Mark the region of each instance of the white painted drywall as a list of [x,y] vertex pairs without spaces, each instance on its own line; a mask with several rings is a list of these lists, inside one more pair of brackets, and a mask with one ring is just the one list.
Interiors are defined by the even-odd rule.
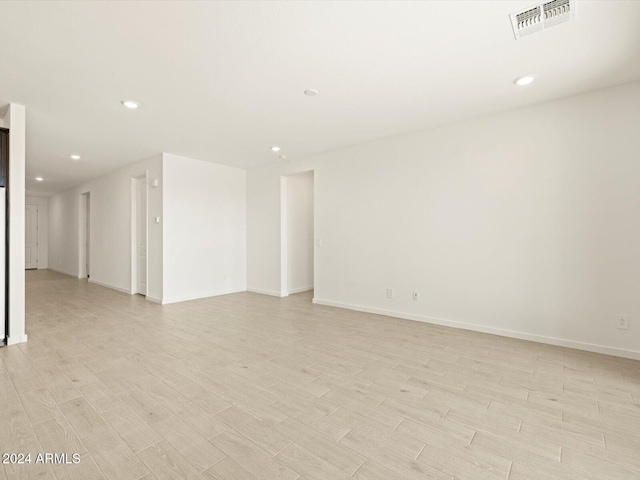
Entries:
[[313,224],[313,172],[311,171],[285,177],[286,185],[287,245],[287,292],[291,294],[313,289],[313,271],[314,265],[313,254],[314,247]]
[[5,115],[4,125],[10,129],[9,136],[9,173],[8,178],[9,230],[9,329],[7,343],[12,344],[27,342],[25,318],[25,195],[25,176],[26,154],[25,148],[26,136],[26,110],[24,106],[16,104],[10,104]]
[[246,290],[246,170],[225,166],[165,153],[163,157],[164,233],[164,303],[169,303]]
[[[82,228],[80,218],[80,197],[83,193],[90,192],[91,198],[90,258],[91,270],[91,282],[117,289],[122,291],[131,292],[131,179],[146,174],[152,179],[162,180],[162,157],[158,155],[141,161],[78,187],[49,198],[49,268],[77,277],[80,273],[80,263],[79,246]],[[149,188],[148,289],[148,297],[157,301],[162,301],[162,223],[156,224],[152,219],[163,216],[162,187]]]
[[38,269],[48,269],[48,221],[49,199],[46,197],[38,197],[28,196],[24,199],[26,204],[38,205]]
[[77,277],[79,276],[78,260],[79,252],[79,243],[78,238],[80,202],[78,189],[72,189],[56,195],[49,197],[49,232],[48,247],[49,269]]
[[[280,294],[280,176],[310,169],[315,169],[315,235],[324,245],[315,249],[315,300],[323,303],[565,345],[640,359],[640,164],[637,138],[640,121],[640,82],[472,120],[424,132],[385,139],[292,162],[248,170],[248,210],[247,283],[250,290]],[[631,315],[631,329],[616,330],[615,314]],[[396,290],[394,299],[385,298],[387,287]],[[412,301],[412,290],[420,293],[420,301]]]

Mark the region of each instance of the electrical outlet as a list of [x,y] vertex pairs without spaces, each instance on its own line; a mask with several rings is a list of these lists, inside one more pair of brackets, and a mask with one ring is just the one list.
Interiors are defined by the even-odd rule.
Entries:
[[630,319],[628,315],[622,315],[620,314],[616,316],[617,328],[618,329],[628,330],[629,329]]
[[388,288],[387,291],[387,298],[391,298],[390,299],[394,298],[394,290],[392,288]]
[[315,241],[315,243],[316,247],[320,248],[323,247],[323,240],[319,238],[318,237]]
[[414,291],[412,295],[413,300],[415,301],[419,301],[420,297],[419,299],[419,293]]

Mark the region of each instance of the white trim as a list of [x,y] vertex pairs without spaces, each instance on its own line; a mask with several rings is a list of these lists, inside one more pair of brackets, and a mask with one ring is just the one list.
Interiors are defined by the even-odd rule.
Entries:
[[[247,290],[243,287],[241,288],[233,288],[212,292],[198,294],[184,295],[167,299],[163,299],[161,302],[163,305],[168,304],[181,302],[195,300],[205,298],[213,297],[230,294],[237,293],[245,292]],[[157,302],[157,299],[152,300]]]
[[[130,293],[135,294],[140,293],[146,296],[149,290],[149,277],[148,272],[149,256],[148,252],[149,248],[149,190],[148,186],[149,180],[149,173],[146,169],[144,174],[135,177],[131,177],[131,196],[130,213],[131,223],[130,227],[131,255],[131,281],[131,289]],[[146,231],[146,245],[147,247],[145,271],[146,269],[146,279],[145,292],[138,292],[138,247],[137,243],[138,224],[140,220],[138,217],[138,191],[142,186],[141,180],[144,180],[145,205],[146,209],[145,213],[144,224]]]
[[313,290],[315,288],[312,286],[308,286],[306,287],[302,287],[294,289],[290,289],[289,291],[289,295],[299,293]]
[[89,258],[87,258],[87,244],[91,247],[90,238],[90,231],[87,233],[87,214],[89,214],[89,225],[91,221],[90,214],[90,198],[91,190],[79,193],[79,208],[78,213],[79,217],[78,230],[78,240],[79,244],[78,253],[78,278],[84,279],[89,277],[91,272],[87,272],[87,263],[91,264],[90,259],[91,252],[89,250]]
[[80,279],[80,276],[76,274],[72,273],[62,270],[53,267],[49,267],[46,269],[54,271],[58,273],[73,277],[73,278]]
[[13,336],[11,336],[7,337],[7,346],[9,345],[13,345],[21,343],[26,343],[28,338],[26,334],[23,335]]
[[124,293],[131,295],[134,294],[128,289],[127,289],[119,287],[106,283],[98,281],[92,278],[89,278],[88,282],[100,286],[108,288]]
[[257,289],[249,288],[247,288],[246,291],[249,292],[266,295],[278,297],[282,298],[288,296],[288,293],[283,293],[274,291]]
[[282,175],[280,178],[280,240],[280,292],[288,292],[288,199],[287,194],[288,181],[287,176]]
[[527,333],[473,324],[418,315],[375,308],[349,304],[314,298],[312,302],[316,304],[381,315],[462,329],[531,341],[546,344],[565,347],[597,353],[615,356],[637,360],[640,360],[640,351],[623,349],[571,340],[562,339]]
[[146,296],[145,298],[150,301],[154,303],[156,303],[162,305],[163,303],[162,299],[157,298],[149,296]]

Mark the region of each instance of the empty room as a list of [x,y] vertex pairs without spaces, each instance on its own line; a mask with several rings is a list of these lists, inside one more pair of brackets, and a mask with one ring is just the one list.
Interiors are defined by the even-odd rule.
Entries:
[[0,479],[103,480],[640,480],[640,0],[316,1],[10,1],[0,4],[0,273]]

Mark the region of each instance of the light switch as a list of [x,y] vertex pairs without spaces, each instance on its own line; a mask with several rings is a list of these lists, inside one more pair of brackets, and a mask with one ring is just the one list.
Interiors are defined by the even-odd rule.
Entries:
[[155,218],[155,223],[158,224],[160,223],[160,217],[158,216],[156,217]]

